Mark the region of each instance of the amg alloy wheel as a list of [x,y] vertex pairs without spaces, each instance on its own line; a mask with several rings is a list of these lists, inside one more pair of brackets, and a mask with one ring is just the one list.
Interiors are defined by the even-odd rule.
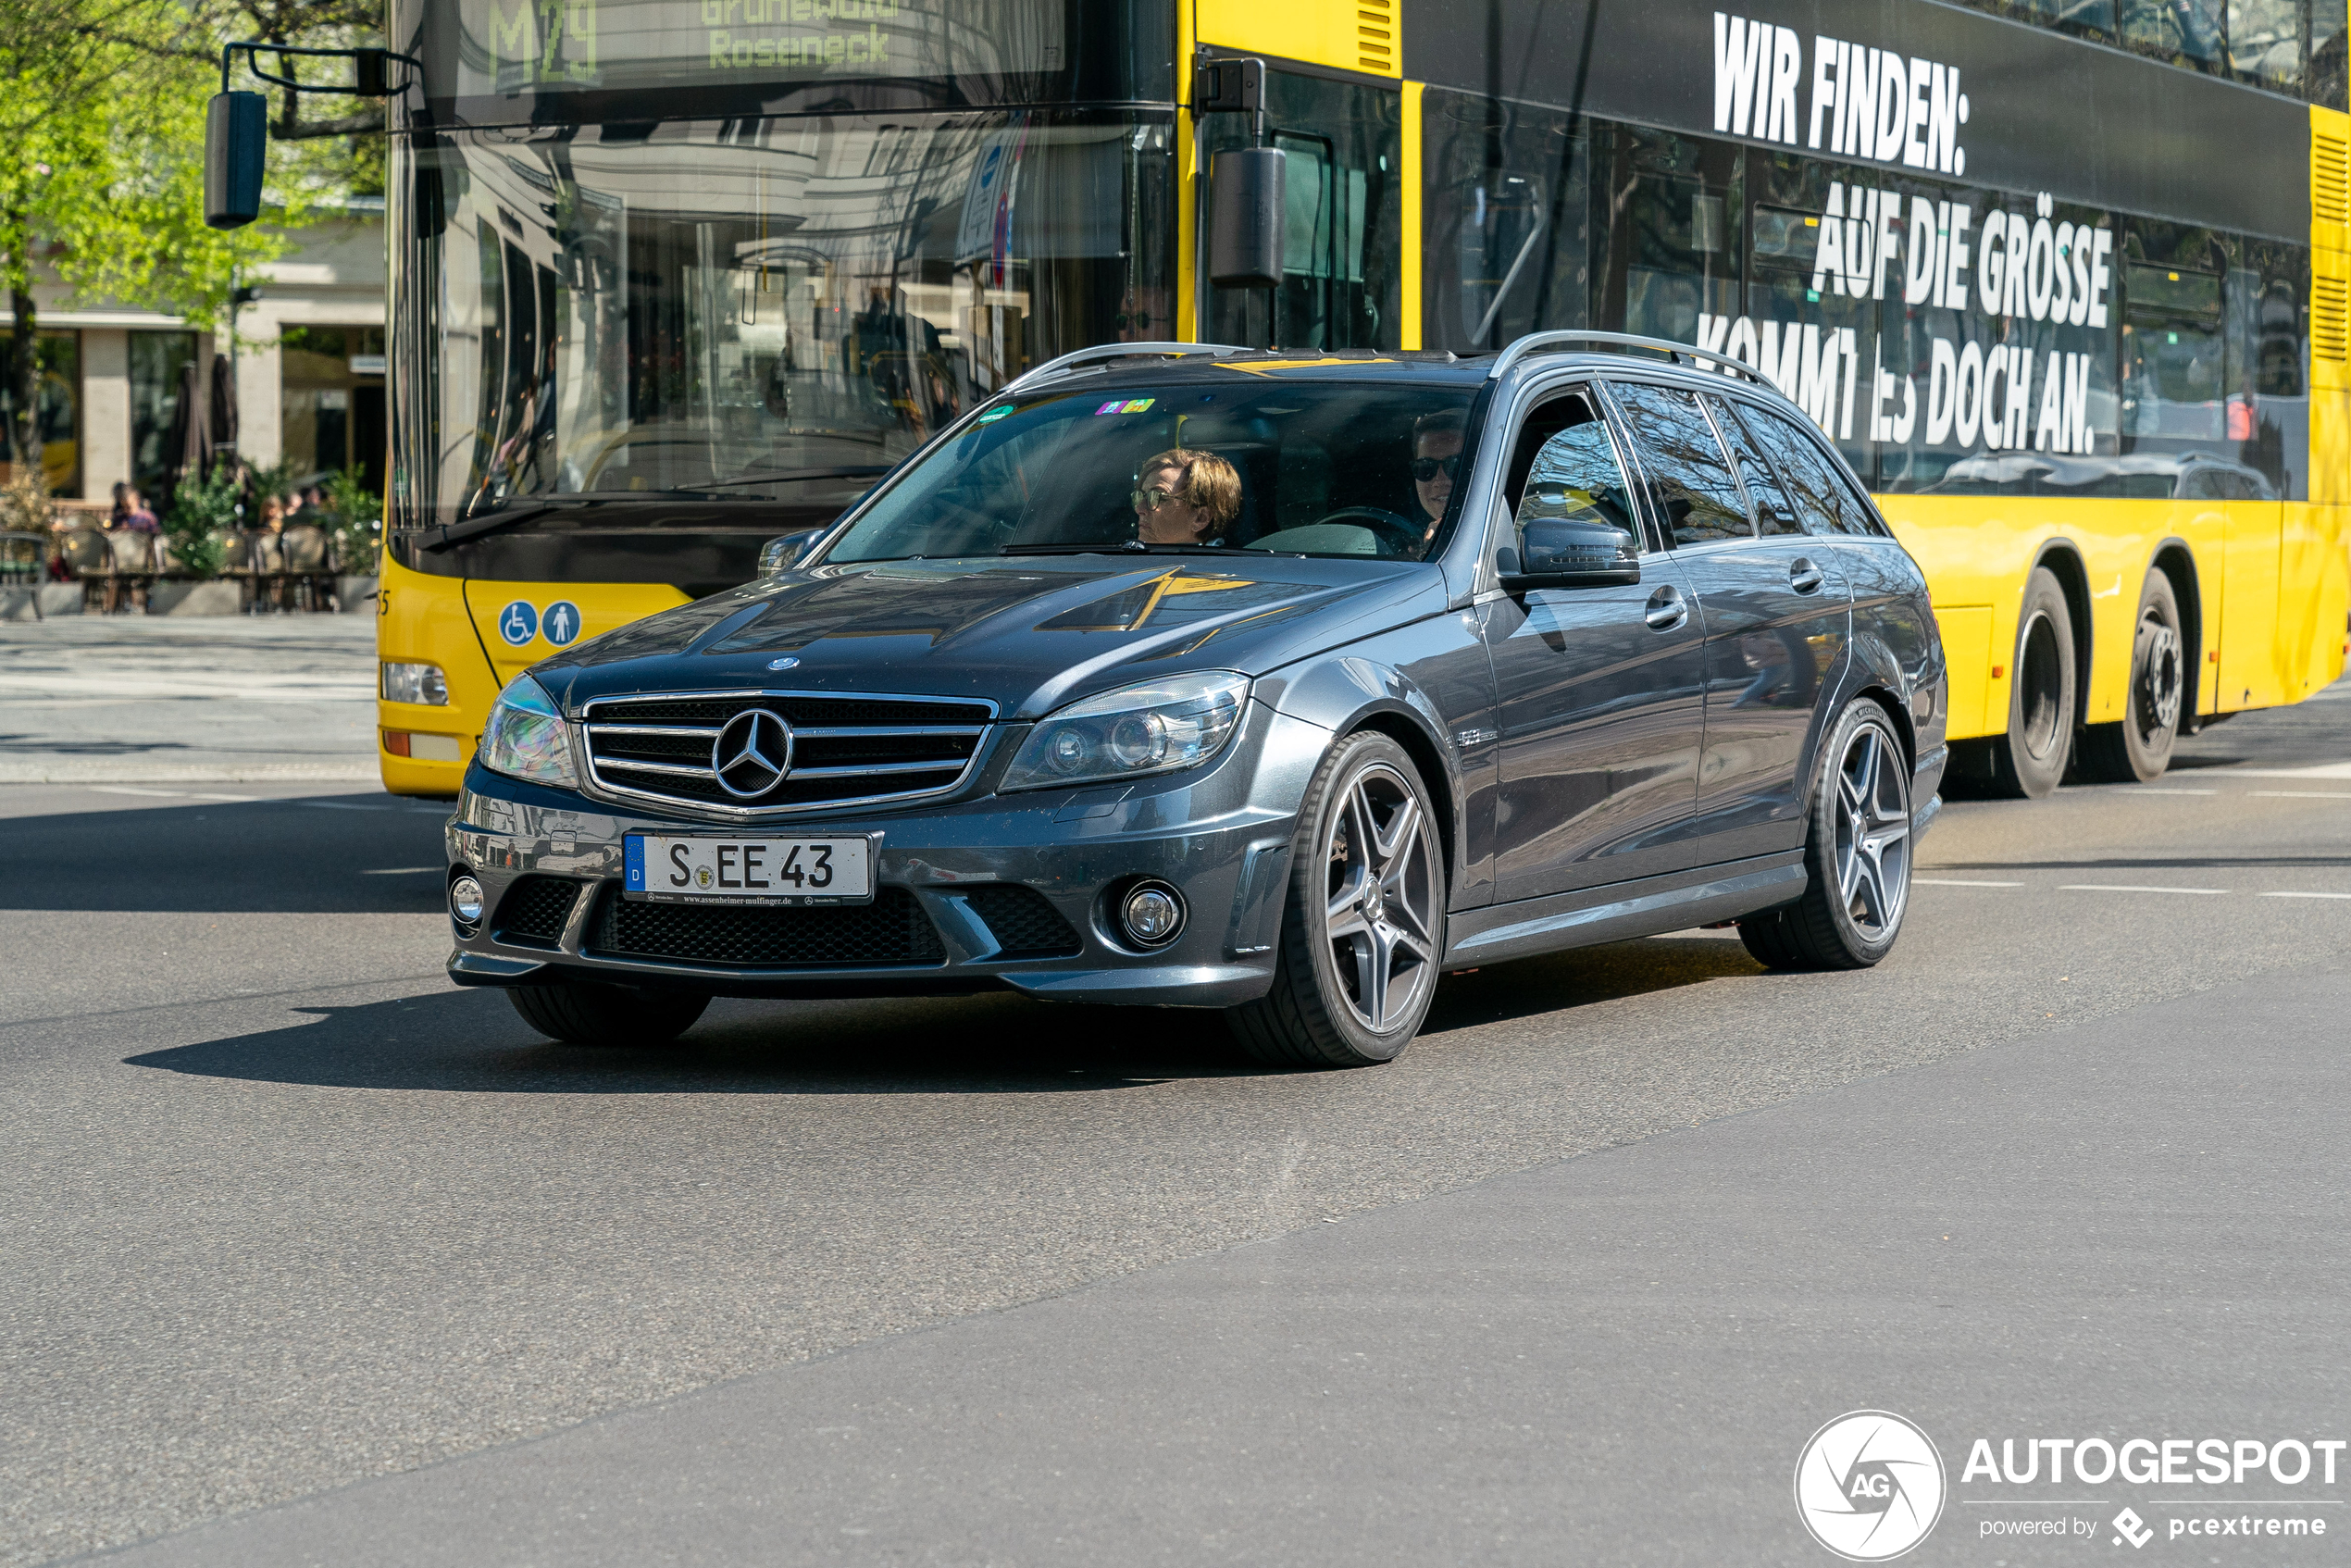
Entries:
[[1292,867],[1273,987],[1266,997],[1228,1012],[1236,1036],[1251,1055],[1276,1065],[1366,1065],[1392,1060],[1416,1033],[1428,1009],[1442,956],[1446,881],[1438,826],[1419,773],[1401,747],[1386,736],[1368,732],[1348,738],[1326,759],[1308,796],[1292,845]]
[[2080,774],[2091,781],[2119,783],[2152,781],[2166,772],[2186,696],[2186,654],[2176,595],[2167,573],[2151,570],[2144,585],[2134,633],[2124,720],[2084,727],[2076,753]]
[[1741,920],[1739,933],[1753,957],[1774,968],[1855,968],[1873,965],[1889,952],[1901,927],[1911,875],[1912,823],[1909,764],[1906,749],[1885,709],[1865,697],[1851,702],[1833,727],[1815,795],[1806,853],[1810,882],[1805,895],[1794,903]]

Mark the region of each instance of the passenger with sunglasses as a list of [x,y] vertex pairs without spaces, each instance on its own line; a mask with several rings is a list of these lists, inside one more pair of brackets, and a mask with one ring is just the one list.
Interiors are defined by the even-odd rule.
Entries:
[[1152,456],[1141,466],[1131,498],[1137,516],[1137,539],[1144,544],[1216,543],[1239,512],[1242,493],[1239,474],[1227,460],[1212,453],[1177,448]]
[[1412,475],[1420,505],[1428,520],[1423,541],[1431,541],[1449,504],[1462,458],[1466,416],[1456,410],[1429,415],[1415,422],[1412,437]]

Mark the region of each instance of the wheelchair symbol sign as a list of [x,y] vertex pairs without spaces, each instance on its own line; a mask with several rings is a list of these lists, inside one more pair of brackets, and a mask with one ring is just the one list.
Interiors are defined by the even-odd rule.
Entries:
[[529,642],[537,634],[539,628],[539,616],[535,607],[527,601],[514,601],[504,607],[499,616],[498,626],[502,637],[510,646],[520,647]]
[[548,604],[541,619],[546,641],[557,647],[568,646],[579,636],[581,617],[577,606],[568,602],[560,601]]

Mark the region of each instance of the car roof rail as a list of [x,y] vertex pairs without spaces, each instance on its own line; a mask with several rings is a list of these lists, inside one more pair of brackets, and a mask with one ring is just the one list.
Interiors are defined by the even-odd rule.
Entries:
[[1773,385],[1757,368],[1731,355],[1661,338],[1635,334],[1591,330],[1550,330],[1524,335],[1504,347],[1488,373],[1487,380],[1498,379],[1521,361],[1541,351],[1584,344],[1639,348],[1710,363],[1763,386]]
[[1008,392],[1035,382],[1064,375],[1086,365],[1133,356],[1184,356],[1206,355],[1219,357],[1255,351],[1244,346],[1191,342],[1151,342],[1102,344],[1081,349],[1057,357],[1020,376],[1001,390]]

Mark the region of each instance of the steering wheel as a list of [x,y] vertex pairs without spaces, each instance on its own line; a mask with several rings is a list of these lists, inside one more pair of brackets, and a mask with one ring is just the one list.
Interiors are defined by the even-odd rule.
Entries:
[[1383,554],[1392,557],[1415,557],[1423,544],[1425,529],[1397,513],[1371,506],[1350,506],[1323,516],[1316,525],[1349,524],[1363,528],[1375,534],[1383,548]]

